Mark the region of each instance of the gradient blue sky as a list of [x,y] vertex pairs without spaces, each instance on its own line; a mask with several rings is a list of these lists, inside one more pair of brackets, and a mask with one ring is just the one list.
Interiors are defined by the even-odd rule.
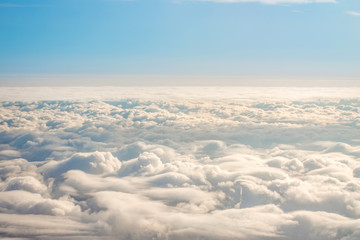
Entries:
[[97,74],[134,75],[213,75],[272,76],[302,78],[332,77],[341,78],[360,78],[360,0],[338,0],[336,4],[329,0],[322,0],[329,3],[299,3],[277,0],[278,4],[265,4],[260,1],[225,3],[221,2],[181,0],[137,0],[131,1],[102,0],[0,0],[0,74]]

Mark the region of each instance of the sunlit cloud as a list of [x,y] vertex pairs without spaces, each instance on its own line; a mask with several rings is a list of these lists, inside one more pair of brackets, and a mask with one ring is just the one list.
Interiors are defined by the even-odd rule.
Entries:
[[[322,88],[309,89],[279,88],[266,89],[258,88],[175,88],[167,87],[144,90],[139,88],[111,88],[114,92],[102,97],[89,90],[77,88],[31,88],[32,96],[23,88],[12,88],[12,94],[18,94],[18,101],[1,101],[0,106],[0,228],[3,237],[76,239],[312,239],[315,231],[318,239],[358,239],[360,235],[358,228],[360,215],[360,165],[358,161],[360,154],[360,124],[358,116],[360,105],[358,89]],[[38,100],[58,97],[55,89],[75,94],[65,101]]]

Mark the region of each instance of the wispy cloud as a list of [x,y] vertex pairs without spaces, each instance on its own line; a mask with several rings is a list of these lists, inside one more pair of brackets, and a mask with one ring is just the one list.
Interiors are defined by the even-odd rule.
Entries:
[[349,15],[360,17],[360,12],[352,11],[347,11],[346,13]]
[[227,3],[237,3],[256,2],[266,4],[299,4],[318,3],[337,3],[337,1],[335,0],[195,0],[198,1],[210,2]]

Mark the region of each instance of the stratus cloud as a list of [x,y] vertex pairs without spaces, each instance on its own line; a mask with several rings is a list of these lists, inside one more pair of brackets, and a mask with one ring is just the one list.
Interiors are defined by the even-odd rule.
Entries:
[[240,3],[253,2],[257,2],[265,4],[301,4],[320,3],[337,3],[337,1],[335,0],[194,0],[197,1],[211,2],[226,3]]
[[[121,90],[124,97],[105,101],[100,99],[79,101],[20,101],[0,102],[0,231],[3,237],[29,239],[138,239],[316,239],[359,239],[360,197],[360,127],[360,91],[347,89],[317,89],[303,93],[303,89],[274,89],[266,91],[262,89],[240,88],[233,92],[228,89],[211,89],[204,96],[190,97],[199,92],[190,89],[163,88],[142,96],[139,92],[132,98],[126,95],[127,90]],[[290,97],[289,91],[298,92]],[[278,97],[281,92],[289,95]]]

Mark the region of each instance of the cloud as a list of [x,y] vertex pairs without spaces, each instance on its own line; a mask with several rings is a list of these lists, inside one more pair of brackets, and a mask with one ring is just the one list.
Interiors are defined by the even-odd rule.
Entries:
[[49,235],[54,236],[55,234],[57,239],[79,239],[79,233],[80,231],[82,236],[80,239],[95,239],[99,238],[93,235],[96,233],[96,226],[91,226],[87,223],[83,223],[60,216],[38,215],[16,214],[12,214],[0,213],[0,231],[7,234],[10,238],[3,237],[3,239],[47,239]]
[[352,11],[347,11],[346,14],[358,17],[360,16],[360,12]]
[[[358,116],[360,109],[359,91],[355,89],[312,89],[210,88],[200,96],[198,89],[187,88],[131,89],[114,89],[105,98],[87,99],[99,93],[91,89],[81,92],[82,100],[50,101],[37,99],[48,94],[40,88],[33,91],[39,95],[35,101],[20,89],[13,89],[12,94],[19,93],[19,101],[1,101],[0,106],[0,227],[1,237],[35,239],[159,239],[358,239],[360,211],[360,165],[358,159],[360,155],[360,121]],[[61,91],[70,92],[75,89],[55,89],[53,93],[60,98]],[[99,89],[102,94],[107,89]]]
[[71,214],[80,210],[80,206],[75,206],[71,201],[52,199],[44,198],[40,195],[20,190],[14,190],[8,191],[0,192],[0,207],[3,213],[13,213],[26,214],[49,215],[57,215],[62,216]]
[[60,175],[70,170],[81,170],[88,173],[94,174],[98,174],[109,173],[119,170],[121,166],[121,162],[110,153],[108,152],[95,152],[91,153],[77,153],[72,156],[67,160],[59,162],[49,162],[47,165],[43,166],[45,173],[55,177]]
[[31,176],[27,176],[23,177],[16,177],[8,179],[8,180],[3,187],[3,191],[22,190],[23,190],[34,193],[43,193],[47,191],[47,187],[40,182],[40,181],[35,178]]

